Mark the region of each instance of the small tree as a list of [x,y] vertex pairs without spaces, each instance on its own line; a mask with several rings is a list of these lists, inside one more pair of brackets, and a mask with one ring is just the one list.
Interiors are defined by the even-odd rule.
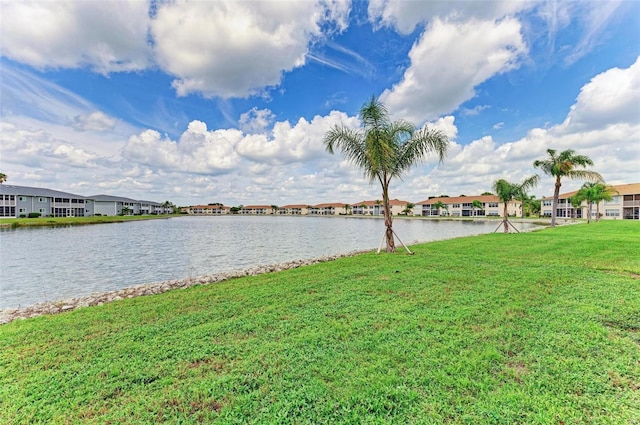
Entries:
[[271,214],[275,214],[277,212],[278,208],[278,206],[274,204],[272,204],[271,207]]
[[596,208],[596,221],[599,221],[600,215],[599,205],[601,201],[611,201],[613,198],[613,194],[618,193],[615,189],[602,183],[594,183],[588,182],[583,184],[583,185],[576,195],[587,202],[587,208],[588,212],[587,223],[590,223],[592,212],[592,207],[595,202]]
[[534,187],[538,184],[539,179],[539,175],[534,175],[527,178],[522,183],[510,183],[503,179],[498,180],[494,182],[493,189],[500,201],[504,203],[503,216],[502,224],[504,229],[504,233],[509,233],[509,225],[518,232],[518,230],[508,221],[508,203],[513,200],[514,200],[524,192]]
[[476,210],[479,209],[483,209],[483,204],[478,200],[474,200],[471,205],[472,207],[472,212],[473,216],[476,216]]
[[3,173],[0,173],[0,184],[3,184],[7,179],[7,175]]
[[431,205],[431,209],[433,210],[434,208],[437,212],[437,215],[440,216],[440,210],[443,209],[447,211],[448,213],[448,206],[441,201],[438,201]]
[[407,203],[405,208],[403,211],[406,215],[410,215],[409,214],[413,215],[413,208],[416,206],[414,205],[416,204],[408,202],[410,203]]

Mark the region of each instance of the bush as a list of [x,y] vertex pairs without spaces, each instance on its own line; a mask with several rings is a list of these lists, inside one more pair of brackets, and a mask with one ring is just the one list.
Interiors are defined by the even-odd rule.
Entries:
[[25,214],[21,214],[20,213],[19,218],[26,218],[26,215]]
[[28,214],[28,218],[37,218],[41,216],[41,213],[37,212],[32,212]]

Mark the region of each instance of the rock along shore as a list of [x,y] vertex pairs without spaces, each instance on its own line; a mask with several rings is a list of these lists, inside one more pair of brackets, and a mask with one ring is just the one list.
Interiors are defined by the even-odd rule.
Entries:
[[55,314],[73,310],[77,308],[93,306],[123,299],[163,293],[175,289],[220,282],[235,278],[255,275],[286,270],[319,263],[333,261],[339,258],[355,256],[372,250],[364,250],[310,259],[299,260],[263,266],[257,266],[246,269],[219,273],[218,274],[180,279],[144,284],[117,290],[92,294],[87,296],[77,297],[48,302],[43,302],[20,308],[11,308],[0,310],[0,325],[5,324],[17,319],[24,319],[42,315]]

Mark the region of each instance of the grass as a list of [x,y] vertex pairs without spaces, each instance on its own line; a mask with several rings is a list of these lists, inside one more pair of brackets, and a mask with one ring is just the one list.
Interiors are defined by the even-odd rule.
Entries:
[[0,218],[0,226],[7,227],[42,226],[56,226],[79,225],[91,224],[110,223],[129,221],[156,219],[163,219],[171,217],[166,215],[137,215],[133,216],[102,216],[80,217],[48,217],[26,218]]
[[317,424],[640,424],[640,226],[637,222],[609,221],[587,225],[581,224],[522,234],[495,234],[415,245],[415,255],[366,254],[301,268],[111,303],[58,315],[17,321],[0,327],[0,424],[124,423]]

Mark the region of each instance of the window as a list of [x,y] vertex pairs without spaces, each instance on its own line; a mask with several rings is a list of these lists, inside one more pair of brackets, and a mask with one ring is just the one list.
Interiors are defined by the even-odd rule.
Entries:
[[453,205],[452,203],[452,208],[460,208],[460,204],[458,203],[454,203]]
[[24,208],[20,208],[19,211],[21,213],[26,213],[26,209]]
[[543,206],[552,206],[552,200],[543,200]]
[[619,217],[620,215],[620,211],[616,209],[606,209],[605,211],[605,215],[608,217]]
[[496,202],[489,202],[489,208],[496,208],[498,207],[498,203]]
[[25,202],[25,197],[24,196],[20,196],[19,199],[19,201],[23,202],[24,200]]
[[47,199],[40,197],[39,197],[38,200],[38,202],[42,203],[47,201],[45,200]]
[[46,209],[44,208],[40,208],[39,211],[42,215],[43,214],[46,212]]
[[621,198],[621,196],[612,196],[612,200],[610,201],[605,201],[605,205],[620,204]]

